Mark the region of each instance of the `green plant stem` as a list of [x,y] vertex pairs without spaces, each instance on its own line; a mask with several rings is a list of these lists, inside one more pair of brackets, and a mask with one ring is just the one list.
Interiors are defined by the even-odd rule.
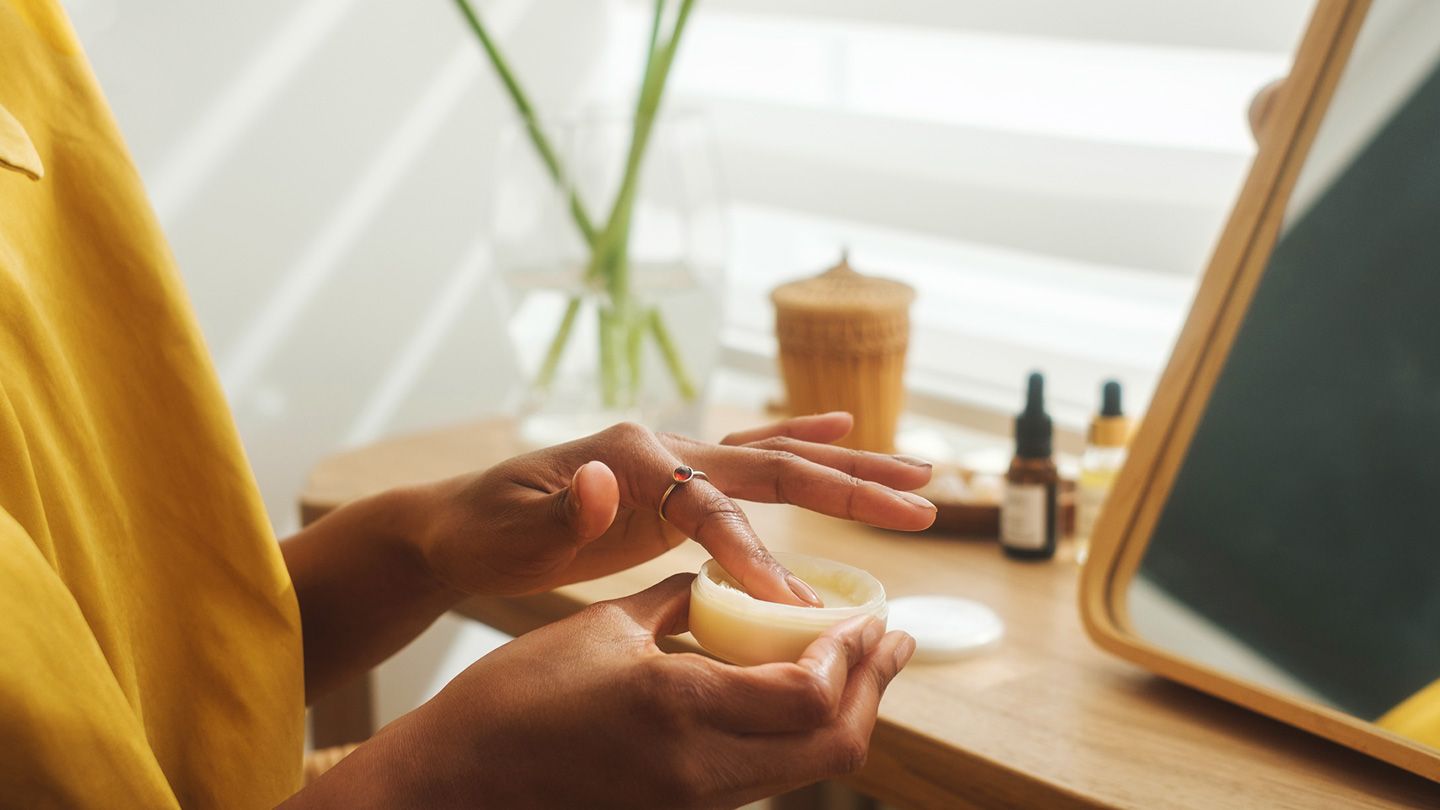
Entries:
[[[457,6],[480,43],[511,99],[533,145],[556,185],[566,194],[571,217],[587,247],[593,253],[598,237],[598,232],[561,163],[558,156],[538,122],[533,106],[477,12],[468,0],[455,0]],[[573,330],[573,326],[583,300],[581,295],[575,294],[569,297],[562,319],[547,349],[545,357],[534,384],[543,391],[550,386]]]
[[[628,300],[629,286],[628,246],[635,196],[639,183],[640,171],[678,46],[695,0],[682,0],[674,26],[663,45],[657,45],[663,7],[661,0],[657,0],[644,76],[636,110],[622,181],[597,250],[605,263],[612,263],[607,285],[612,299]],[[646,328],[654,338],[678,391],[687,402],[698,395],[659,310],[652,307],[647,314],[638,319],[631,333],[632,392],[638,396],[639,368],[641,360],[638,337]]]
[[[642,93],[646,81],[650,75],[655,56],[663,14],[665,0],[654,0],[652,18],[647,47],[645,63],[642,73]],[[637,109],[639,102],[637,97]]]
[[620,358],[617,345],[617,328],[621,323],[616,310],[609,306],[600,306],[599,311],[599,343],[602,392],[602,401],[605,407],[610,408],[619,407],[620,373],[619,364]]
[[637,317],[633,311],[625,323],[628,380],[628,399],[631,405],[638,401],[643,380],[643,343],[646,333],[644,317]]
[[[647,331],[654,337],[676,386],[686,400],[694,399],[696,392],[658,309],[636,311],[630,288],[629,245],[634,202],[642,164],[679,43],[695,0],[681,0],[673,26],[662,44],[660,38],[665,0],[655,0],[646,60],[622,179],[603,229],[597,229],[574,188],[558,156],[538,122],[534,109],[506,60],[469,0],[454,0],[470,27],[475,33],[520,116],[535,149],[558,187],[565,191],[572,219],[592,254],[585,273],[586,282],[603,281],[610,301],[598,307],[602,398],[607,408],[618,405],[622,362],[628,366],[627,380],[631,403],[638,397],[643,357],[642,338]],[[543,390],[552,383],[583,302],[583,294],[571,294],[555,334],[550,342],[534,383]],[[623,335],[625,352],[622,358],[618,344]]]
[[658,308],[652,307],[648,313],[648,325],[679,393],[686,402],[693,401],[697,395],[697,391],[689,376],[679,352],[666,328]]
[[[663,45],[652,45],[647,61],[621,182],[600,240],[600,249],[611,255],[623,255],[627,252],[634,199],[640,176],[640,170],[663,94],[679,43],[693,7],[694,0],[681,0],[675,23]],[[628,268],[622,266],[608,281],[612,297],[628,292]],[[663,3],[656,2],[656,18],[652,25],[652,44],[657,40]]]
[[568,301],[559,326],[548,347],[534,384],[541,389],[547,389],[552,383],[565,347],[570,337],[583,300],[580,295],[572,295]]
[[530,101],[514,76],[512,70],[469,0],[455,0],[462,14],[477,37],[511,99],[535,148],[555,182],[567,193],[572,218],[588,247],[593,247],[597,238],[597,230],[573,187],[569,182],[557,155],[539,124]]

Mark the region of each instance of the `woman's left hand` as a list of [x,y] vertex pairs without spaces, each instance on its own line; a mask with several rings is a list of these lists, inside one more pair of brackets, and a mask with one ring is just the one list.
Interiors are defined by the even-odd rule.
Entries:
[[[758,598],[793,604],[820,603],[812,590],[773,559],[733,499],[785,503],[889,529],[920,531],[934,522],[935,506],[908,491],[927,483],[931,465],[916,459],[854,451],[830,445],[848,433],[854,423],[849,414],[841,412],[792,419],[728,437],[718,445],[651,431],[635,424],[620,424],[592,436],[511,459],[483,472],[425,486],[425,529],[417,539],[428,570],[445,586],[472,594],[512,594],[536,592],[613,573],[657,556],[692,536],[744,587]],[[697,478],[677,487],[665,506],[664,520],[658,510],[675,468],[684,465],[706,472],[709,481]]]

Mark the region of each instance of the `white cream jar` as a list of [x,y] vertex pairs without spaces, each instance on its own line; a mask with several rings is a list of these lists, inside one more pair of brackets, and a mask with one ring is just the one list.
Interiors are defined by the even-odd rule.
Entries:
[[826,559],[804,555],[777,553],[774,557],[817,591],[826,607],[816,608],[785,605],[758,600],[748,594],[712,559],[703,564],[692,586],[689,613],[689,629],[700,645],[713,654],[732,663],[747,665],[798,660],[805,648],[829,627],[856,615],[872,615],[884,621],[887,616],[886,595],[880,582],[864,570]]

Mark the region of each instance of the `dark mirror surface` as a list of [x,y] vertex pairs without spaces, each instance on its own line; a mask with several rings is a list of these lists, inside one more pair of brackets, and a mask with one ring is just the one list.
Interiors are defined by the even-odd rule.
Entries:
[[1127,598],[1132,624],[1145,640],[1220,671],[1345,712],[1433,746],[1440,746],[1440,2],[1376,0],[1287,207],[1286,223],[1214,389]]

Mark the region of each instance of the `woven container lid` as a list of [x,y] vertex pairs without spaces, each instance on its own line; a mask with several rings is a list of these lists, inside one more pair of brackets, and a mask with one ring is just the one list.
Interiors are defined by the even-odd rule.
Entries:
[[915,296],[914,288],[901,282],[862,275],[850,267],[843,256],[839,264],[817,276],[781,285],[771,294],[776,310],[776,331],[782,355],[804,355],[843,358],[895,354],[903,360],[909,337],[909,307]]
[[863,317],[869,315],[888,317],[907,312],[916,292],[911,286],[897,281],[863,275],[852,269],[845,257],[837,265],[816,276],[784,284],[773,290],[771,298],[780,314],[833,315],[852,317]]

